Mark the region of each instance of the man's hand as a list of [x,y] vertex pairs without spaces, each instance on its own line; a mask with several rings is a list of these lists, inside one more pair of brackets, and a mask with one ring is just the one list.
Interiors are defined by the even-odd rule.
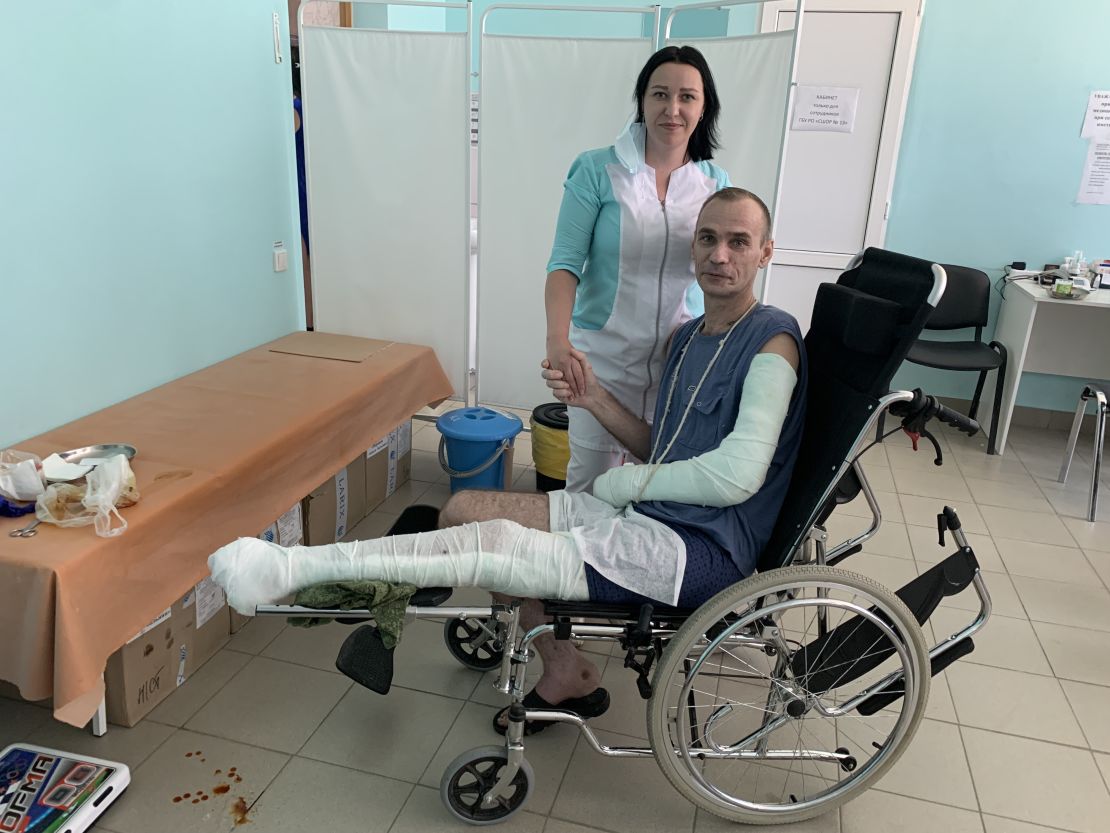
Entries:
[[550,359],[545,359],[541,364],[543,378],[558,400],[569,406],[592,410],[604,394],[585,354],[571,347],[569,352],[568,359],[580,369],[582,380],[577,392],[568,379],[565,371],[555,366]]
[[567,338],[561,339],[548,339],[546,362],[551,369],[561,372],[563,383],[567,385],[571,394],[577,398],[585,392],[585,365],[584,354],[574,349]]

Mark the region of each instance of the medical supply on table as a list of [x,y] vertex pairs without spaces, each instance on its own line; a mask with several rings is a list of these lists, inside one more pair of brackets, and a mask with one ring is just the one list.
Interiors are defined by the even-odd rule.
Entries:
[[0,496],[0,517],[19,517],[34,512],[35,505],[34,502],[28,502],[14,501]]
[[9,537],[18,538],[29,538],[34,537],[37,533],[37,528],[41,521],[37,519],[35,519],[22,528],[9,532]]
[[0,498],[22,502],[34,501],[42,494],[46,486],[41,473],[42,462],[37,455],[12,449],[0,450]]
[[[117,454],[96,467],[86,475],[85,487],[71,483],[52,483],[36,504],[36,515],[40,520],[63,527],[94,525],[96,534],[101,537],[114,537],[123,533],[127,527],[127,521],[118,513],[118,508],[133,505],[140,497],[135,478],[125,454]],[[120,525],[113,527],[113,516]]]
[[533,411],[530,420],[533,459],[536,473],[536,487],[538,491],[545,492],[565,488],[567,471],[570,455],[568,432],[569,421],[566,404],[560,403],[548,403],[536,407]]

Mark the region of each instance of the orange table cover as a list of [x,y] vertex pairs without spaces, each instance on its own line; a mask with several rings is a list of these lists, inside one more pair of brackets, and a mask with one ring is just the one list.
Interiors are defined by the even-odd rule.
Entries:
[[[312,333],[295,333],[184,377],[14,446],[40,455],[100,443],[129,443],[139,450],[132,464],[142,499],[122,512],[129,529],[117,538],[98,538],[91,526],[63,529],[42,523],[35,538],[12,538],[7,535],[28,520],[0,518],[0,679],[14,683],[27,700],[53,698],[55,718],[81,727],[93,716],[103,696],[102,674],[109,656],[207,573],[206,558],[235,537],[256,535],[309,492],[415,412],[452,394],[452,388],[432,350],[424,346]],[[337,342],[361,362],[274,351],[286,348],[309,353],[315,343],[326,356]]]

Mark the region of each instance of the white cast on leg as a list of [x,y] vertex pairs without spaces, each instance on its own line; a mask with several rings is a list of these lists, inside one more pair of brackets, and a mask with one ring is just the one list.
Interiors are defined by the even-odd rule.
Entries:
[[451,587],[474,586],[519,597],[588,600],[584,563],[569,534],[541,532],[507,520],[493,520],[435,531],[324,546],[287,548],[254,538],[242,538],[218,550],[207,560],[214,580],[224,588],[233,609],[250,616],[257,605],[268,604],[305,587],[324,582],[373,579],[414,584],[419,587]]

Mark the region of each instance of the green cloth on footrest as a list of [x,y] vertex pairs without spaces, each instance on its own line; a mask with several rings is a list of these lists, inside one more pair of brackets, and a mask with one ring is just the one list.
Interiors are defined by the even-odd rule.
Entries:
[[[300,590],[296,595],[295,604],[305,607],[348,610],[370,610],[381,634],[384,646],[391,650],[399,641],[403,630],[405,610],[417,589],[414,585],[405,583],[393,583],[377,580],[360,580],[317,584]],[[329,617],[288,617],[288,624],[300,627],[311,627],[331,622]]]

